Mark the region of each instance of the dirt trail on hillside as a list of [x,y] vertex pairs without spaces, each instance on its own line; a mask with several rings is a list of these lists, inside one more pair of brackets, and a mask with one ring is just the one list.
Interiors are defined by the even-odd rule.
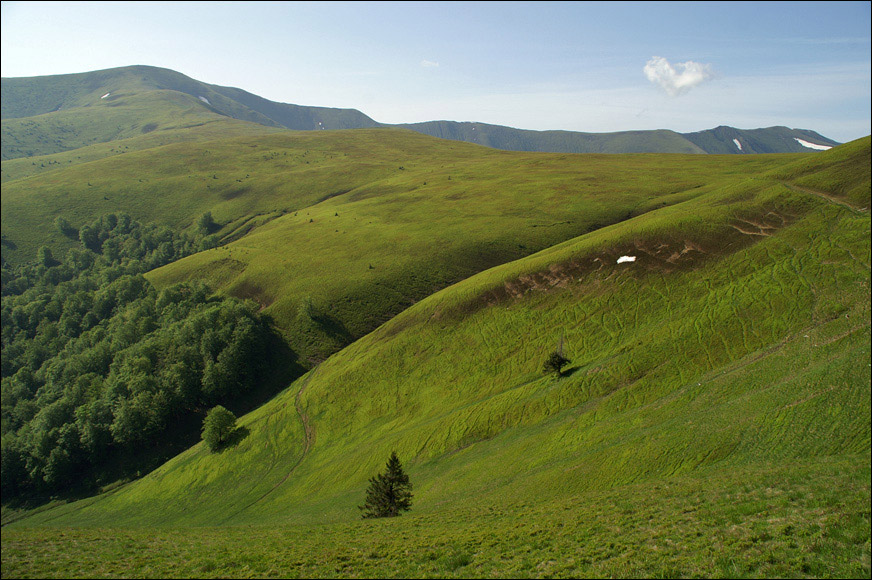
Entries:
[[846,208],[853,212],[861,214],[869,212],[869,208],[858,208],[846,201],[838,198],[826,192],[825,192],[796,185],[782,181],[780,183],[792,191],[797,193],[813,195],[821,198],[827,201]]
[[315,433],[308,416],[302,407],[301,398],[306,388],[316,372],[318,367],[314,367],[302,381],[300,387],[295,396],[295,409],[301,421],[304,431],[304,441],[302,454],[284,477],[263,494],[223,520],[223,523],[248,509],[268,496],[289,479],[306,457],[315,440]]

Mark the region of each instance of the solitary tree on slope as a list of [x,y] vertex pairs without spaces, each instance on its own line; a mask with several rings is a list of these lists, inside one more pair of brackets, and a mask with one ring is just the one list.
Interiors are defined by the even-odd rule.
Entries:
[[370,485],[367,490],[365,503],[358,508],[363,511],[362,518],[396,517],[411,508],[412,488],[408,475],[404,471],[400,461],[394,451],[386,464],[386,472],[370,478]]
[[204,441],[212,452],[219,450],[223,444],[225,444],[236,429],[236,417],[233,413],[222,406],[218,405],[211,409],[204,420],[202,434]]
[[563,355],[563,337],[561,337],[558,348],[549,355],[543,365],[543,372],[547,374],[553,373],[559,378],[562,374],[562,368],[571,361]]

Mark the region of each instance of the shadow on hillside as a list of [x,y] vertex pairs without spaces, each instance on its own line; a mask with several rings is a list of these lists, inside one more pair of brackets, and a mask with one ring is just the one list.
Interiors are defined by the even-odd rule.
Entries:
[[226,406],[238,416],[248,413],[261,406],[273,398],[309,370],[300,363],[298,354],[294,352],[276,330],[270,330],[265,346],[266,355],[262,361],[262,372],[257,388],[250,391],[231,404]]
[[581,367],[580,366],[576,366],[565,370],[560,373],[560,377],[562,378],[566,378],[571,376],[581,369]]
[[244,426],[240,426],[235,429],[228,437],[226,441],[220,446],[219,452],[223,452],[239,445],[243,440],[249,436],[250,430]]
[[311,319],[317,324],[319,329],[329,338],[341,344],[350,344],[355,339],[347,328],[339,319],[324,313],[318,313]]

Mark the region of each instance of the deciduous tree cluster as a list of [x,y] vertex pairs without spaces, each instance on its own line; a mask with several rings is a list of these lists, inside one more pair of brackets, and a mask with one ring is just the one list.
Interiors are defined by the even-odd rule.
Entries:
[[[158,291],[141,274],[196,250],[197,241],[162,228],[141,225],[124,214],[106,216],[78,230],[83,247],[71,249],[61,262],[41,250],[38,261],[20,268],[2,268],[2,488],[4,501],[17,496],[45,496],[68,490],[72,481],[83,487],[100,483],[108,476],[117,476],[118,463],[135,472],[142,449],[157,448],[172,437],[175,425],[200,422],[207,408],[234,401],[257,383],[269,328],[257,315],[255,306],[235,299],[215,297],[203,284],[180,284]],[[60,223],[69,232],[69,223]]]

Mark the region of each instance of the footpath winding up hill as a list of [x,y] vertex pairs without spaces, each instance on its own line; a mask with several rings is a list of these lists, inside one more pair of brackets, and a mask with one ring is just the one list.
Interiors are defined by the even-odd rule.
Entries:
[[[758,155],[582,155],[499,151],[392,128],[295,132],[215,118],[238,131],[224,139],[168,128],[174,142],[142,144],[157,131],[115,142],[37,159],[3,161],[3,260],[24,262],[44,243],[60,249],[73,243],[48,227],[61,214],[77,226],[109,209],[185,230],[208,210],[218,223],[221,245],[151,271],[146,277],[159,289],[180,281],[204,280],[219,292],[256,301],[308,370],[273,399],[240,419],[240,439],[218,454],[198,443],[147,475],[84,499],[11,514],[3,531],[3,574],[75,577],[80,575],[292,577],[869,576],[870,548],[870,164],[869,137],[822,152]],[[359,509],[368,480],[395,450],[414,483],[413,510],[400,518],[361,522]],[[560,376],[543,373],[543,361],[561,344],[569,363]]]

